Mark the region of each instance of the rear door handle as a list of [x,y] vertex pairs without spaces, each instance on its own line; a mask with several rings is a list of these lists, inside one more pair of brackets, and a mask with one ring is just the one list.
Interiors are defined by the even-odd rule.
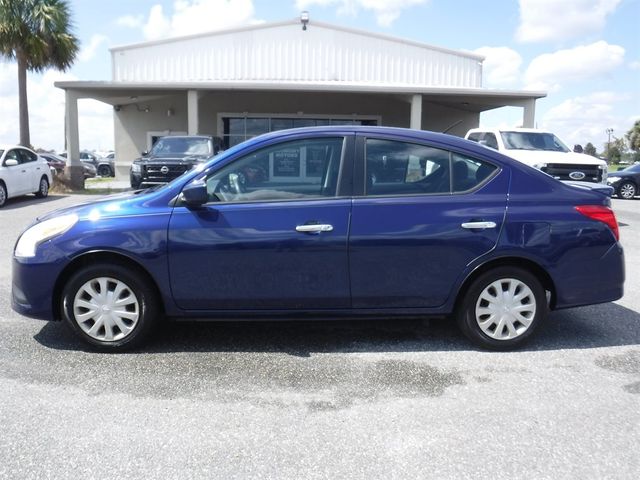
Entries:
[[303,225],[296,226],[296,231],[304,233],[311,233],[330,232],[333,230],[333,226],[329,224],[307,224]]
[[463,223],[462,222],[461,227],[467,229],[485,229],[496,228],[497,224],[495,222],[489,221],[477,221],[475,222],[469,222]]

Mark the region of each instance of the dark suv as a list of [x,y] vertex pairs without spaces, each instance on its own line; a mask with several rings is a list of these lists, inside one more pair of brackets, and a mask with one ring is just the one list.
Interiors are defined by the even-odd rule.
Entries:
[[147,186],[167,183],[178,177],[198,164],[212,157],[222,150],[222,140],[217,137],[197,135],[190,136],[165,136],[157,140],[150,152],[145,152],[142,157],[133,161],[130,171],[130,179],[131,187],[136,189]]

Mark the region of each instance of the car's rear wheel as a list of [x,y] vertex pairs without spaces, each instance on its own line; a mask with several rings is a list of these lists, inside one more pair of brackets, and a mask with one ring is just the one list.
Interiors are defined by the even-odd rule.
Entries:
[[637,192],[637,188],[634,183],[629,181],[624,181],[618,188],[618,196],[624,199],[632,199],[636,196]]
[[107,165],[100,165],[97,172],[99,176],[104,177],[109,177],[112,175],[111,172],[111,168]]
[[159,314],[157,295],[142,275],[133,270],[118,264],[104,264],[100,263],[80,269],[69,280],[63,289],[62,313],[64,318],[74,331],[85,341],[106,351],[120,351],[139,345],[147,338],[158,318]]
[[481,275],[472,282],[456,313],[458,323],[463,333],[478,346],[493,350],[507,350],[519,346],[531,336],[547,315],[548,309],[545,291],[540,282],[533,274],[521,268],[504,266],[496,268]]
[[47,177],[43,176],[40,180],[38,191],[34,192],[37,198],[44,198],[48,196],[49,190],[49,183]]
[[0,207],[2,207],[5,203],[7,199],[7,191],[5,186],[3,182],[1,180],[0,183]]

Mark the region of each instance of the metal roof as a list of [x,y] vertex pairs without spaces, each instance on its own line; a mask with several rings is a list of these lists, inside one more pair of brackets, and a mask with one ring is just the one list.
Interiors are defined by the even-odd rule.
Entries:
[[246,27],[141,43],[112,48],[113,80],[119,82],[235,82],[239,81],[303,83],[319,83],[324,82],[345,84],[436,87],[450,86],[464,88],[481,88],[482,64],[483,57],[472,53],[453,50],[364,31],[311,21],[304,32],[298,20],[289,21],[263,24]]

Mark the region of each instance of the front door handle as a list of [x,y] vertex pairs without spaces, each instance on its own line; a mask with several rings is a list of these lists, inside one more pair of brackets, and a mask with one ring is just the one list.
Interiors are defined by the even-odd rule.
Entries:
[[495,222],[489,221],[476,221],[474,222],[469,222],[463,223],[462,222],[461,227],[467,229],[485,229],[496,228],[497,224]]
[[304,233],[311,233],[330,232],[333,230],[333,226],[329,224],[307,224],[303,225],[296,226],[296,231]]

